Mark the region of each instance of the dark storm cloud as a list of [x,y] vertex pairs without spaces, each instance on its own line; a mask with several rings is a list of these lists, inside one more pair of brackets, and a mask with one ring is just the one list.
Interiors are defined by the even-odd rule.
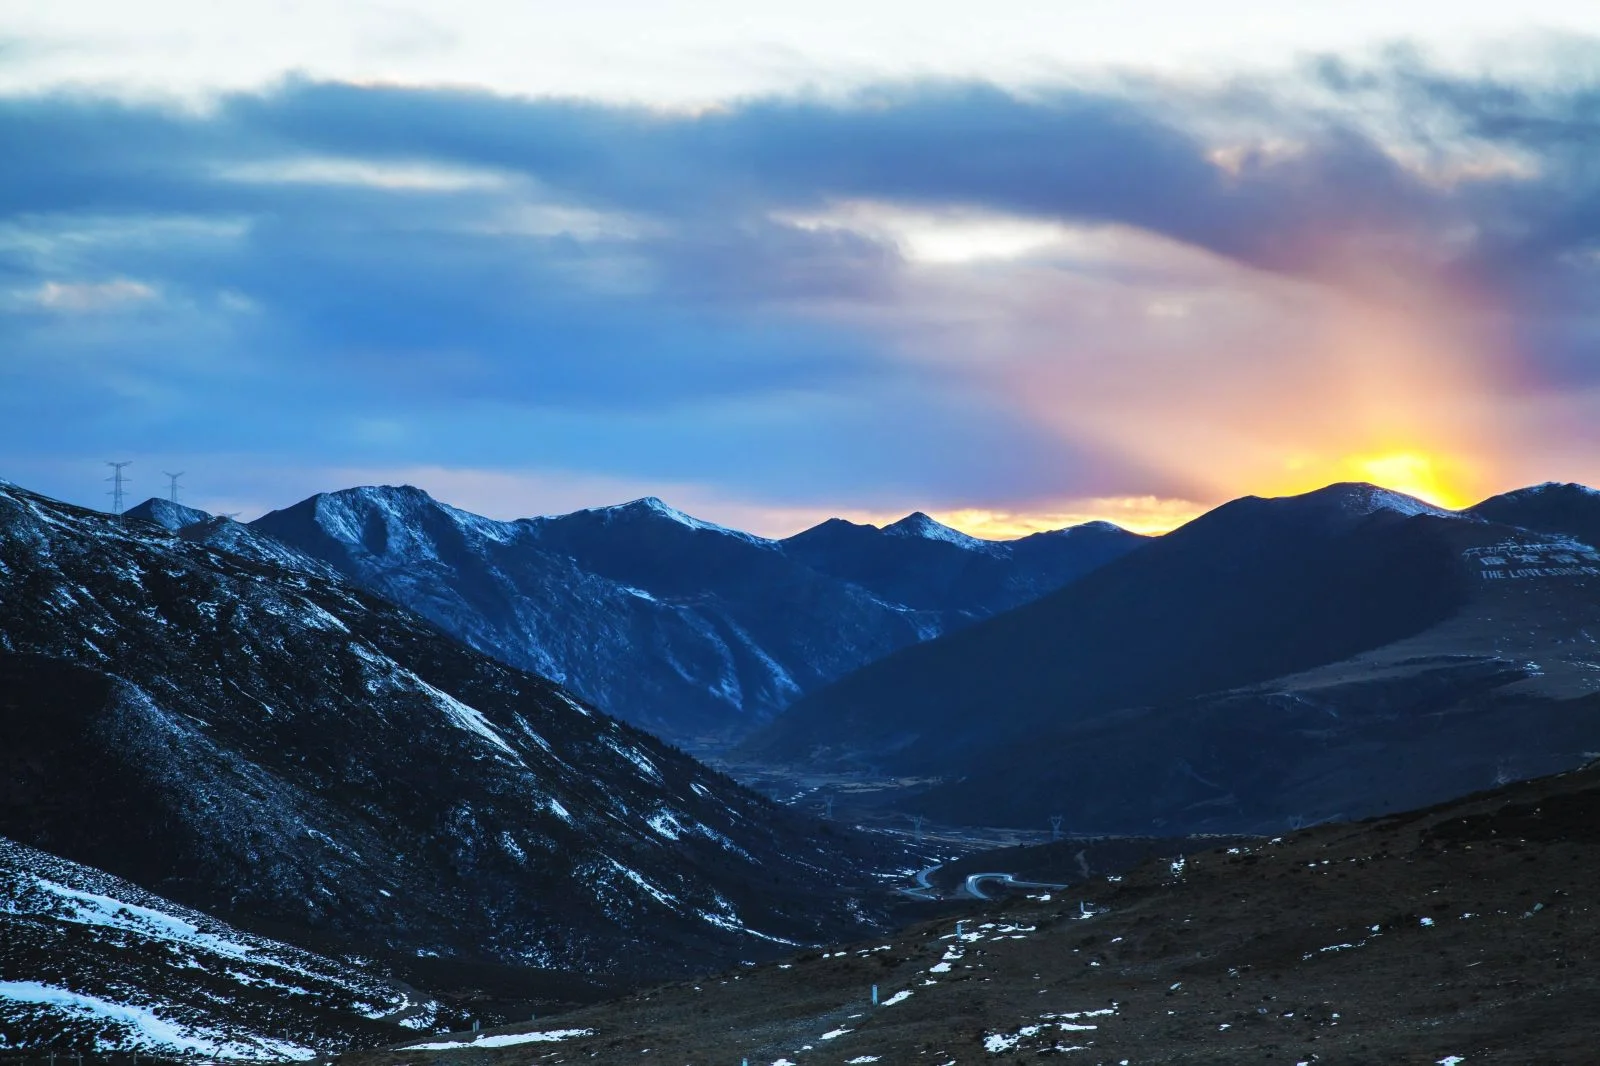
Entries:
[[1466,274],[1520,287],[1519,296],[1536,302],[1558,302],[1573,294],[1558,281],[1573,265],[1570,254],[1593,251],[1600,230],[1600,86],[1580,78],[1556,78],[1537,86],[1484,77],[1467,78],[1444,75],[1413,56],[1400,53],[1387,66],[1362,68],[1328,57],[1309,68],[1319,82],[1345,98],[1385,103],[1394,113],[1408,144],[1440,156],[1464,141],[1500,151],[1521,169],[1498,180],[1473,180],[1431,195],[1443,219],[1476,227],[1476,239],[1455,264]]
[[1600,383],[1600,288],[1600,86],[1580,78],[1554,78],[1537,86],[1498,79],[1448,77],[1412,57],[1401,57],[1382,69],[1357,72],[1330,59],[1318,71],[1327,83],[1351,95],[1395,101],[1413,142],[1434,147],[1452,140],[1472,142],[1504,153],[1511,172],[1497,180],[1468,181],[1440,196],[1457,226],[1470,226],[1471,238],[1445,265],[1448,275],[1500,301],[1508,313],[1508,329],[1525,361],[1520,375],[1527,390],[1557,393]]
[[[1206,143],[1139,100],[1071,92],[1024,98],[981,86],[916,86],[857,97],[845,102],[760,100],[696,116],[562,101],[508,99],[476,92],[292,83],[271,94],[233,97],[208,119],[185,118],[101,103],[54,99],[12,102],[3,115],[5,140],[30,146],[25,164],[8,173],[0,192],[11,209],[126,208],[205,210],[264,207],[258,190],[224,186],[204,170],[293,152],[490,167],[527,176],[579,203],[651,213],[689,224],[724,222],[779,207],[804,208],[838,197],[870,197],[936,205],[961,204],[1076,221],[1126,223],[1252,261],[1277,262],[1297,233],[1328,223],[1392,224],[1429,212],[1431,197],[1362,134],[1329,124],[1312,131],[1306,151],[1287,161],[1245,158],[1240,173],[1228,174],[1208,160]],[[271,195],[313,209],[313,195],[303,189]]]

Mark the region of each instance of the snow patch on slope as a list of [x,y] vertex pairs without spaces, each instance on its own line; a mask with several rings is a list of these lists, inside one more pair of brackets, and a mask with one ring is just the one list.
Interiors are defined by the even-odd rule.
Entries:
[[96,1049],[139,1049],[166,1053],[191,1054],[231,1058],[292,1060],[313,1058],[316,1054],[314,1050],[287,1042],[260,1037],[241,1038],[198,1027],[185,1027],[146,1008],[75,993],[63,988],[32,981],[0,982],[0,1001],[46,1007],[105,1023],[107,1034],[96,1039]]

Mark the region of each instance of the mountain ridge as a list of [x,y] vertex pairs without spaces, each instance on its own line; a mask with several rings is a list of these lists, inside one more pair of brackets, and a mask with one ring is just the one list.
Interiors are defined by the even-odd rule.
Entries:
[[758,537],[688,516],[653,497],[565,514],[498,522],[440,503],[417,488],[367,486],[316,495],[248,525],[420,614],[479,650],[566,684],[597,704],[682,745],[722,744],[774,715],[794,698],[897,649],[1041,595],[1144,543],[1145,537],[1098,525],[1066,536],[988,543],[917,520],[899,530],[829,522],[781,541]]

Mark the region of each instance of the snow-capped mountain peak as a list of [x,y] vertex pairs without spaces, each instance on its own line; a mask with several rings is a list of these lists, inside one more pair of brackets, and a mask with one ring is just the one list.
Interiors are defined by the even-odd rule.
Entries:
[[1407,516],[1427,514],[1447,517],[1456,513],[1404,493],[1363,482],[1342,482],[1293,497],[1282,498],[1326,506],[1353,515],[1367,515],[1382,511],[1388,511]]
[[913,537],[947,542],[969,549],[981,549],[993,547],[994,543],[971,536],[937,521],[924,512],[915,511],[898,521],[883,527],[883,533],[894,536]]
[[533,521],[540,522],[558,521],[580,515],[593,517],[603,522],[648,520],[664,520],[692,530],[719,534],[762,545],[773,544],[768,539],[694,517],[666,503],[657,496],[647,496],[619,504],[582,510],[571,515],[549,516]]
[[1344,530],[1351,525],[1381,514],[1404,517],[1424,515],[1459,517],[1457,512],[1436,506],[1404,493],[1363,482],[1342,482],[1328,485],[1308,492],[1276,497],[1245,496],[1207,512],[1176,532],[1215,527],[1220,523],[1251,522],[1256,514],[1274,514],[1281,521],[1306,523],[1309,529],[1330,533]]
[[1108,520],[1092,520],[1068,527],[1057,532],[1069,534],[1093,532],[1112,533],[1121,532],[1123,528]]

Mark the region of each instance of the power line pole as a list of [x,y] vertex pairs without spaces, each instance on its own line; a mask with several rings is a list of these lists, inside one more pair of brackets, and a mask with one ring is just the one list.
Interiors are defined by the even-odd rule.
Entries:
[[175,473],[162,471],[163,475],[169,479],[170,485],[170,489],[169,500],[174,504],[179,503],[179,486],[178,482],[185,472],[179,472]]
[[108,461],[107,465],[112,467],[114,471],[113,475],[105,480],[113,482],[113,488],[109,493],[113,498],[113,513],[120,515],[123,511],[124,499],[124,484],[128,479],[123,471],[126,466],[131,465],[133,461],[124,461],[120,462]]

